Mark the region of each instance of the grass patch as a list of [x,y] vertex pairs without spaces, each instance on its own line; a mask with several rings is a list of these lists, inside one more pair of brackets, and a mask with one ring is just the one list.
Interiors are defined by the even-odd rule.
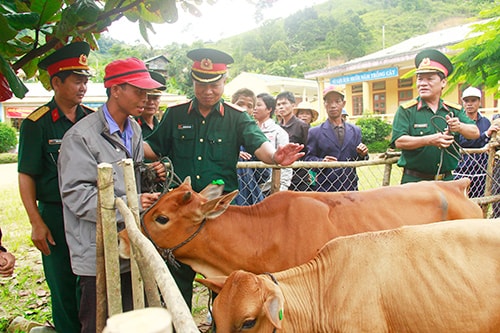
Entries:
[[31,227],[21,202],[17,186],[13,185],[2,189],[0,193],[0,218],[4,235],[2,242],[16,257],[16,268],[13,276],[9,278],[0,278],[0,332],[5,332],[10,322],[16,317],[21,317],[41,323],[51,319],[50,302],[50,293],[44,277],[40,253],[30,241]]
[[0,164],[13,163],[17,163],[17,159],[18,155],[15,153],[0,153]]

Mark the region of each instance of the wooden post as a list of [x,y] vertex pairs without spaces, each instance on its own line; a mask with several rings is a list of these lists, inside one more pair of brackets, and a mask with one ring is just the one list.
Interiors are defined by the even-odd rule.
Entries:
[[[97,209],[96,234],[96,332],[101,333],[105,326],[107,314],[106,280],[105,269],[104,248],[102,230],[102,222],[101,209]],[[97,207],[101,208],[101,197],[102,195],[100,190],[98,190],[98,198]],[[105,186],[103,184],[104,180],[101,180],[98,176],[98,189]]]
[[280,191],[281,181],[281,169],[279,168],[271,168],[272,172],[271,179],[272,179],[271,184],[271,188],[270,192],[271,194]]
[[100,205],[98,208],[100,211],[102,219],[102,230],[104,250],[106,285],[108,312],[108,317],[122,312],[122,302],[121,289],[120,268],[117,238],[116,209],[114,203],[115,201],[113,177],[113,169],[111,164],[107,163],[102,163],[98,165],[98,190],[100,194]]
[[[155,306],[157,307],[161,305],[160,298],[156,282],[148,266],[141,264],[144,259],[137,252],[134,246],[130,246],[130,253],[132,281],[132,286],[134,302],[134,309],[145,308],[144,295],[145,292],[148,302],[148,306]],[[124,170],[124,178],[127,196],[127,204],[133,215],[137,226],[140,226],[140,219],[138,197],[133,160],[131,159],[124,159],[121,164]]]
[[177,332],[188,333],[199,333],[197,326],[192,317],[191,313],[165,263],[153,245],[140,231],[135,223],[133,215],[121,198],[116,198],[116,206],[124,218],[130,241],[147,261],[153,272],[156,281],[162,295],[167,308],[172,316],[175,329]]
[[[136,186],[136,182],[133,163],[133,160],[129,158],[121,161],[121,165],[124,171],[124,178],[127,200],[127,204],[133,215],[136,223],[139,224],[139,217],[138,196]],[[134,249],[131,245],[130,250],[131,280],[133,297],[133,309],[141,309],[145,307],[144,296],[144,286],[134,254]]]
[[392,168],[392,164],[385,164],[384,168],[384,172],[382,186],[389,186],[390,184]]

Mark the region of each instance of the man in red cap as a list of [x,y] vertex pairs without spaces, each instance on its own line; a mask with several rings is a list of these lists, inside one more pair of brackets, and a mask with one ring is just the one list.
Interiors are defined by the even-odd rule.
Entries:
[[61,141],[66,131],[85,116],[90,115],[94,111],[81,104],[87,89],[89,70],[87,59],[90,49],[89,44],[82,42],[75,42],[58,49],[40,62],[38,67],[43,70],[47,70],[50,77],[50,83],[54,91],[54,96],[51,101],[32,112],[21,124],[20,133],[18,161],[19,183],[21,198],[32,227],[31,238],[34,244],[41,253],[45,277],[51,293],[52,316],[57,332],[80,333],[80,323],[78,317],[78,300],[76,284],[76,277],[71,270],[70,259],[64,229],[62,206],[58,183],[57,163]]
[[[134,163],[141,163],[144,157],[143,144],[140,127],[130,116],[138,116],[144,111],[148,92],[163,87],[160,83],[153,79],[142,61],[134,58],[113,61],[106,66],[104,81],[108,98],[107,102],[93,114],[87,117],[71,128],[64,137],[58,163],[60,175],[60,191],[62,196],[65,225],[73,272],[79,276],[79,284],[81,288],[80,317],[83,333],[96,332],[96,245],[95,241],[97,212],[97,166],[104,162],[112,164],[114,171],[114,192],[117,197],[124,197],[126,193],[122,167],[118,166],[118,162],[127,158],[133,159]],[[132,302],[129,260],[121,260],[122,301],[124,311],[131,310]],[[158,199],[159,193],[141,193],[138,198],[140,209],[145,209]],[[137,188],[140,188],[140,174],[136,171]],[[118,229],[124,229],[123,220],[118,220]]]
[[[244,109],[224,101],[222,97],[227,76],[227,65],[233,63],[233,58],[226,53],[212,49],[203,48],[190,51],[187,55],[193,62],[191,73],[195,97],[190,101],[168,108],[157,129],[146,139],[145,157],[154,161],[160,156],[167,156],[171,159],[176,173],[181,179],[190,176],[193,189],[198,192],[214,181],[223,181],[225,191],[230,192],[239,188],[236,169],[241,144],[245,150],[265,163],[289,165],[303,155],[300,151],[304,146],[297,144],[288,144],[277,149],[269,142],[256,123]],[[172,267],[171,271],[189,307],[191,307],[192,285],[195,274],[186,264],[179,270]]]
[[415,58],[416,74],[416,84],[419,96],[415,99],[399,106],[394,119],[391,146],[402,150],[398,165],[404,169],[401,183],[414,182],[425,180],[453,180],[452,171],[456,168],[461,156],[456,143],[460,134],[467,139],[475,139],[479,137],[479,130],[472,120],[467,117],[461,105],[445,101],[441,99],[442,92],[447,83],[446,78],[453,72],[453,66],[447,57],[438,50],[432,49],[419,52]]

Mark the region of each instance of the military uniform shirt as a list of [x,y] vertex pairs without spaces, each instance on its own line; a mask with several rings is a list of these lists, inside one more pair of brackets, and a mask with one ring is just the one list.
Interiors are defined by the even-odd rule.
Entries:
[[147,138],[157,127],[159,123],[158,119],[155,117],[153,117],[153,129],[151,129],[142,116],[141,116],[133,118],[138,122],[138,123],[140,126],[142,131],[142,135],[143,139]]
[[[391,143],[391,147],[395,149],[395,141],[403,135],[407,135],[418,137],[429,135],[444,131],[447,127],[446,120],[446,115],[453,113],[453,117],[458,117],[462,123],[471,124],[475,124],[466,114],[462,109],[461,105],[440,100],[439,106],[435,114],[419,96],[418,98],[401,105],[398,109],[394,118]],[[457,166],[461,154],[453,148],[454,144],[446,149],[450,154],[443,150],[443,158],[441,167],[440,168],[442,150],[435,146],[426,146],[418,148],[414,150],[403,150],[400,158],[398,162],[398,166],[428,174],[435,174],[439,169],[441,173],[453,171]],[[459,133],[455,133],[455,141],[458,142]]]
[[168,108],[157,128],[146,140],[156,154],[161,157],[166,156],[172,160],[174,171],[182,180],[187,176],[191,177],[192,188],[196,191],[200,191],[214,180],[223,180],[225,184],[224,191],[232,191],[238,189],[236,166],[239,156],[240,146],[244,146],[247,152],[254,154],[255,150],[268,140],[254,121],[246,112],[226,103],[222,100],[216,104],[206,118],[199,113],[197,100],[193,99],[192,101]]
[[[36,185],[36,199],[45,202],[61,202],[59,190],[58,181],[57,162],[62,139],[67,130],[74,125],[59,109],[54,99],[31,113],[22,123],[20,129],[20,135],[18,159],[18,172],[27,174],[34,177]],[[76,122],[94,110],[82,105],[78,105],[76,112]]]

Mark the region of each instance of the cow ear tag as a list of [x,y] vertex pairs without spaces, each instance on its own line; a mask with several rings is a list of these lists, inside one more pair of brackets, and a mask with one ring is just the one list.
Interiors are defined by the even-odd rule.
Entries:
[[283,309],[280,309],[279,312],[279,320],[281,321],[283,318]]

